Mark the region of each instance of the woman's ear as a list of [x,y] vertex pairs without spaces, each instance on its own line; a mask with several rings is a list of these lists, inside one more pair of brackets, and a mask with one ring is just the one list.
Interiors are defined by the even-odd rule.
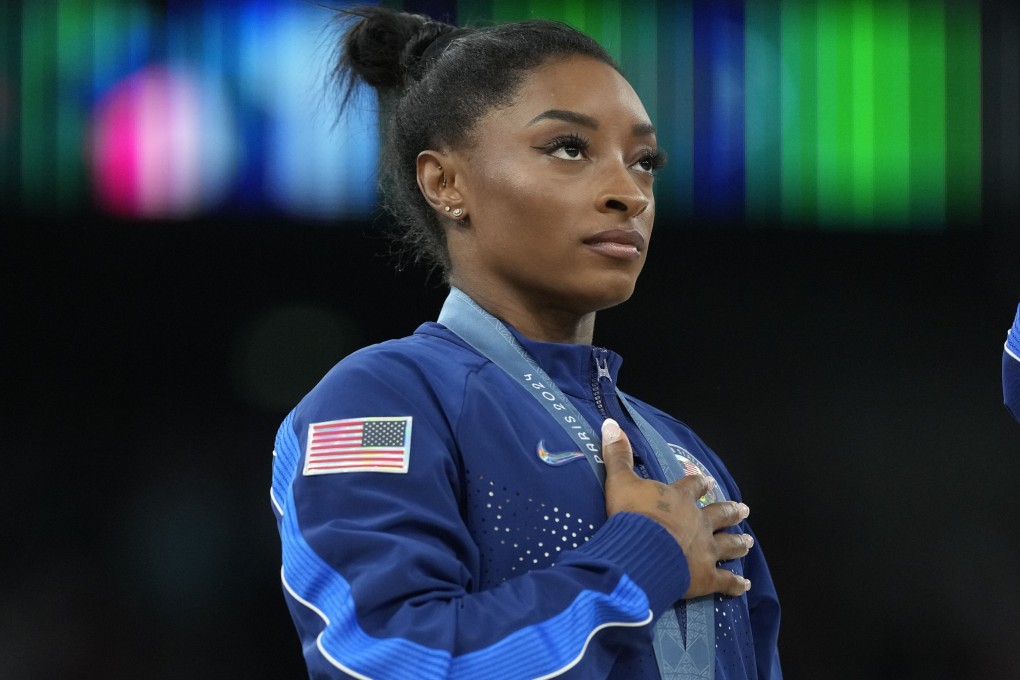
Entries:
[[417,156],[417,181],[420,189],[427,202],[440,216],[459,221],[464,218],[463,198],[458,188],[457,173],[459,160],[451,155],[431,150],[424,150]]

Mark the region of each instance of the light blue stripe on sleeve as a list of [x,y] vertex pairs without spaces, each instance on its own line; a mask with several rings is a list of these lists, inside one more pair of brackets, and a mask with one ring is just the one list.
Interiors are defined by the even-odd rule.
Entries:
[[592,636],[602,628],[612,626],[640,626],[651,622],[647,595],[631,580],[624,575],[612,593],[582,590],[567,609],[540,623],[519,630],[483,649],[455,657],[446,650],[433,649],[403,638],[376,638],[368,635],[358,626],[349,583],[314,552],[303,536],[296,516],[292,482],[299,470],[300,451],[290,415],[281,428],[277,438],[273,489],[275,496],[285,502],[280,528],[283,551],[283,577],[285,587],[297,601],[317,612],[324,620],[324,631],[319,635],[318,646],[332,664],[350,674],[372,678],[438,677],[473,678],[491,675],[497,668],[501,676],[535,678],[558,673],[576,664],[583,655]]
[[282,506],[283,500],[287,498],[289,488],[300,457],[300,452],[297,439],[293,434],[293,427],[294,411],[291,411],[284,420],[278,431],[275,442],[271,494],[274,501],[278,506],[278,510],[282,514],[283,510]]

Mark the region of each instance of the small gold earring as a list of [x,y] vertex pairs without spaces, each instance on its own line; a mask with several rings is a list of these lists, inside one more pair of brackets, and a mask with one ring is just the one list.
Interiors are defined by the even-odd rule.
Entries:
[[444,208],[445,212],[449,212],[451,211],[451,207],[449,206],[445,206]]

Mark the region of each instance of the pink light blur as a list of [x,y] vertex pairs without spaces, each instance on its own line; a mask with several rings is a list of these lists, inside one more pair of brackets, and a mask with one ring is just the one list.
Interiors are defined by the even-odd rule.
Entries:
[[113,87],[99,102],[94,119],[91,144],[93,176],[97,201],[104,210],[124,217],[186,217],[201,210],[202,157],[199,136],[201,114],[197,90],[190,78],[157,66],[135,73]]

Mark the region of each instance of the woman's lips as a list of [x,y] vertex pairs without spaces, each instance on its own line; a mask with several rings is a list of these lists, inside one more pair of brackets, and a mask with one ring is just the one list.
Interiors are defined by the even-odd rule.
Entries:
[[609,230],[593,235],[582,242],[591,249],[601,254],[611,257],[630,260],[640,258],[645,244],[645,240],[641,233],[635,230]]

